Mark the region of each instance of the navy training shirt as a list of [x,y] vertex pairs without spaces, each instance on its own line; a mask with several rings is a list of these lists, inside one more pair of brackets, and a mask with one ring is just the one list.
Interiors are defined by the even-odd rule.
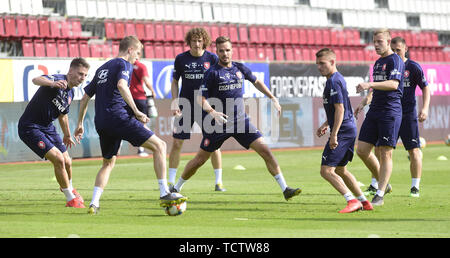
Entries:
[[[74,96],[74,90],[69,88],[63,89],[44,86],[40,86],[39,88],[28,104],[19,121],[23,125],[36,124],[45,127],[47,127],[62,114],[66,114],[69,112],[69,108]],[[52,75],[43,75],[52,81],[67,80],[66,75],[58,74]]]
[[110,60],[97,69],[94,77],[88,86],[84,88],[86,94],[92,97],[96,94],[95,105],[95,124],[97,129],[101,129],[113,127],[121,121],[128,120],[134,115],[132,111],[123,99],[117,86],[119,79],[125,79],[129,86],[133,69],[133,65],[127,61],[121,58],[116,58],[111,60]]
[[188,99],[192,105],[196,102],[194,98],[194,91],[199,89],[204,77],[205,72],[218,63],[218,57],[214,54],[205,50],[201,57],[196,57],[191,55],[190,51],[184,52],[176,56],[174,64],[173,78],[179,81],[180,77],[182,79],[182,83],[180,91],[179,97]]
[[417,85],[422,89],[428,85],[428,83],[424,75],[424,73],[420,65],[416,62],[412,60],[408,59],[405,63],[404,84],[402,103],[403,114],[411,113],[415,111],[416,102],[415,93]]
[[405,69],[405,65],[402,59],[398,55],[394,53],[386,57],[379,58],[375,63],[373,70],[373,82],[380,82],[390,80],[398,80],[399,84],[397,89],[392,91],[373,90],[373,98],[370,107],[369,112],[385,112],[397,115],[402,113],[402,105],[401,100],[403,93],[403,76]]
[[334,104],[343,104],[344,108],[344,114],[342,123],[337,135],[344,136],[355,137],[356,126],[353,115],[351,104],[349,98],[345,79],[339,72],[335,72],[326,82],[325,87],[323,93],[323,105],[325,110],[330,131],[333,129],[334,124],[335,108]]
[[[245,79],[253,83],[255,83],[257,79],[249,68],[243,64],[238,62],[232,62],[232,66],[230,68],[224,67],[218,64],[214,65],[205,75],[205,78],[201,86],[201,95],[207,99],[210,98],[215,98],[219,100],[223,108],[221,111],[216,105],[215,109],[228,115],[230,120],[234,115],[234,121],[245,116],[245,112],[243,102],[243,83]],[[211,105],[214,105],[214,101],[209,101]],[[233,106],[229,106],[231,102]],[[227,99],[228,101],[228,107],[227,104]]]

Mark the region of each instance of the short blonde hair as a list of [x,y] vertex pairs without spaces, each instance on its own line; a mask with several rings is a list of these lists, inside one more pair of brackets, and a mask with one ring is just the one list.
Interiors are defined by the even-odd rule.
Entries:
[[387,36],[388,39],[391,39],[391,34],[389,30],[390,29],[379,29],[374,32],[374,36],[378,35],[379,34],[385,34],[383,35]]
[[333,59],[336,59],[336,55],[334,51],[332,49],[328,48],[323,48],[315,54],[317,59],[318,58],[325,56],[329,56]]
[[138,47],[142,48],[143,46],[143,45],[139,39],[135,36],[131,35],[133,36],[128,36],[124,38],[120,41],[119,48],[119,52],[125,52],[131,47]]

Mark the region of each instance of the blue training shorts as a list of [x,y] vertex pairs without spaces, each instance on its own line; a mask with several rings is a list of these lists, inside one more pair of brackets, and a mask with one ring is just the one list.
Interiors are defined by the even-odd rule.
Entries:
[[417,114],[416,115],[414,111],[414,114],[407,114],[403,115],[399,133],[399,137],[401,137],[404,146],[406,150],[410,150],[416,148],[420,148],[419,131],[418,121]]
[[376,112],[370,112],[370,109],[361,127],[358,140],[366,142],[374,145],[375,146],[389,146],[395,148],[397,141],[401,123],[402,117],[401,115],[388,114]]
[[28,125],[23,125],[19,123],[18,130],[18,134],[21,140],[34,152],[41,158],[44,158],[47,152],[54,147],[58,148],[62,153],[66,152],[67,150],[61,138],[57,132],[55,127],[52,123],[49,127],[44,127],[37,125],[30,124]]

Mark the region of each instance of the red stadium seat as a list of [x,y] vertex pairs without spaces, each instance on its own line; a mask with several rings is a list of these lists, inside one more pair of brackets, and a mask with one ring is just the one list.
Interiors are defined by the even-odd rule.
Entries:
[[314,32],[314,42],[312,42],[312,44],[317,45],[323,45],[323,33],[322,29],[315,29],[313,30]]
[[147,42],[147,43],[144,44],[144,52],[145,58],[146,58],[150,59],[155,57],[154,49],[152,44]]
[[72,40],[68,42],[69,56],[70,57],[79,57],[80,55],[78,42],[74,40]]
[[244,25],[240,25],[238,29],[239,35],[239,43],[247,43],[249,42],[248,35],[248,31],[246,26]]
[[0,38],[3,37],[5,37],[5,32],[4,21],[3,17],[0,17]]
[[236,25],[229,25],[229,36],[232,42],[235,43],[239,42],[238,31]]
[[164,30],[165,40],[167,41],[171,41],[171,42],[175,41],[175,36],[174,25],[171,23],[165,23],[164,26]]
[[145,27],[143,23],[141,22],[136,22],[135,25],[136,36],[137,36],[139,40],[144,41],[146,40],[145,29]]
[[27,19],[23,16],[16,16],[16,20],[17,34],[18,37],[25,37],[29,35],[28,30]]
[[276,41],[275,28],[271,26],[265,28],[266,34],[266,42],[264,42],[260,40],[260,42],[265,43],[271,44],[275,44]]
[[219,35],[221,36],[225,36],[230,37],[229,28],[227,25],[223,25],[219,27]]
[[34,50],[35,56],[40,57],[44,57],[46,56],[45,49],[45,45],[43,40],[38,39],[33,41],[34,46]]
[[155,43],[154,46],[154,57],[158,59],[164,59],[164,48],[162,44],[160,43]]
[[322,44],[326,46],[329,46],[331,43],[331,33],[329,29],[323,29],[322,32]]
[[50,36],[50,26],[47,17],[42,17],[38,19],[39,27],[39,37],[44,38],[49,38]]
[[306,45],[308,41],[307,36],[306,29],[298,29],[299,33],[299,44],[304,45]]
[[273,45],[268,44],[266,45],[265,46],[265,60],[268,61],[273,61],[275,60],[274,49],[272,46]]
[[57,57],[57,49],[56,42],[53,40],[46,40],[45,42],[46,56],[49,57]]
[[440,49],[438,50],[437,51],[437,61],[440,62],[445,62],[445,53]]
[[23,56],[27,57],[31,57],[34,56],[34,49],[33,42],[31,40],[25,39],[23,41],[22,39],[22,44]]
[[107,43],[101,45],[101,55],[103,58],[107,58],[112,57],[112,52],[111,54],[112,46]]
[[432,46],[439,46],[439,44],[438,33],[436,32],[430,32],[431,47]]
[[302,55],[303,61],[309,61],[313,60],[312,51],[311,49],[307,48],[303,48],[302,51]]
[[125,29],[125,25],[124,21],[115,21],[115,29],[116,35],[115,39],[119,39],[119,40],[125,37],[126,35]]
[[264,26],[260,26],[257,28],[258,32],[258,43],[262,43],[266,42],[268,43],[272,43],[274,42],[270,42],[268,39],[269,34],[268,36],[267,28]]
[[294,60],[298,61],[302,60],[302,53],[301,48],[297,47],[295,47],[293,48],[294,54]]
[[290,46],[285,46],[284,51],[285,49],[286,60],[289,61],[294,61],[295,59],[294,53],[294,49]]
[[50,29],[50,38],[60,38],[60,26],[59,21],[55,20],[51,20],[49,21]]
[[80,38],[82,37],[82,33],[81,22],[79,19],[73,19],[69,20],[69,22],[71,25],[72,38]]
[[275,42],[273,43],[278,44],[283,44],[283,31],[281,27],[275,27],[274,30],[275,38]]
[[338,31],[335,29],[331,29],[330,32],[330,45],[335,46],[339,45],[338,44]]
[[311,46],[316,44],[315,34],[315,30],[313,29],[306,29],[307,40],[306,44]]
[[283,61],[285,60],[284,55],[284,51],[282,47],[280,46],[276,46],[275,49],[275,60],[279,61]]
[[257,60],[262,61],[264,61],[266,56],[265,52],[265,48],[262,44],[258,44],[256,47],[256,56]]
[[210,35],[213,42],[220,36],[220,29],[218,25],[212,24],[214,25],[209,26],[210,30]]
[[344,61],[343,58],[342,53],[342,49],[338,48],[335,48],[334,51],[336,55],[336,58],[337,62]]
[[349,50],[345,48],[343,49],[342,50],[342,60],[345,61],[350,61],[350,59]]
[[78,43],[79,47],[80,57],[91,57],[91,55],[90,51],[89,46],[86,41],[79,41]]
[[102,45],[98,44],[89,44],[90,54],[91,57],[98,58],[102,57]]
[[292,42],[291,37],[291,33],[290,28],[284,27],[286,28],[282,28],[282,34],[283,44],[291,44]]
[[164,46],[164,58],[168,59],[172,59],[175,58],[174,48],[172,44],[173,43],[165,43]]
[[295,44],[300,44],[300,41],[299,30],[295,28],[290,28],[291,38],[291,43],[297,45]]
[[145,36],[145,40],[151,40],[151,41],[155,40],[155,29],[154,24],[150,22],[146,22],[145,24],[144,22]]
[[[189,24],[183,24],[183,35],[187,35],[188,31],[193,28],[193,26]],[[215,40],[214,38],[213,42]]]
[[135,22],[129,21],[128,20],[125,24],[125,35],[128,36],[137,36],[136,31],[136,27],[134,23]]
[[115,26],[115,25],[114,21],[110,20],[106,20],[104,21],[105,29],[105,35],[107,39],[116,39]]
[[183,51],[184,53],[182,43],[175,43],[173,47],[174,47],[174,52],[175,56],[182,53]]
[[12,16],[5,16],[4,20],[5,32],[5,36],[8,37],[13,37],[17,36],[16,27],[16,22],[14,17]]
[[248,51],[248,60],[257,60],[257,57],[256,50],[255,46],[250,45],[247,47]]
[[250,42],[251,43],[258,43],[259,41],[259,35],[258,28],[254,26],[250,26],[249,30]]
[[450,62],[450,51],[444,51],[445,58],[445,62]]
[[353,30],[352,30],[346,29],[348,30],[344,30],[344,35],[345,39],[344,41],[344,45],[349,46],[355,46],[356,44],[356,38],[355,40],[354,35]]
[[70,24],[66,21],[68,20],[61,20],[60,23],[60,34],[61,38],[67,39],[71,37],[71,33],[69,25]]
[[68,49],[67,41],[65,40],[59,40],[57,41],[58,57],[67,57],[69,56]]
[[119,51],[119,42],[113,42],[111,48],[111,53],[112,57],[116,57],[118,55]]
[[345,46],[347,45],[346,38],[346,32],[343,30],[339,31],[338,31],[337,35],[338,43],[337,41],[338,46],[343,47],[341,46]]
[[247,46],[243,45],[239,45],[238,48],[239,56],[240,60],[248,60],[248,51]]
[[183,31],[183,25],[178,23],[179,24],[175,24],[174,29],[174,40],[178,42],[184,42],[185,38],[185,35]]

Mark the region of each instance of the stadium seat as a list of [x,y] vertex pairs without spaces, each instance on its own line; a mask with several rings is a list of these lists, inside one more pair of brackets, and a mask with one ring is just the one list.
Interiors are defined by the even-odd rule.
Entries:
[[145,58],[150,59],[155,57],[153,46],[152,44],[147,42],[148,43],[144,43],[144,54]]
[[[188,32],[193,26],[189,24],[183,24],[183,35],[186,35]],[[183,37],[184,39],[184,36]]]
[[154,24],[150,22],[146,22],[145,24],[144,22],[145,36],[145,40],[148,41],[148,40],[153,41],[155,38],[155,31]]
[[58,57],[67,57],[69,56],[68,49],[67,41],[65,40],[58,40],[57,43]]
[[294,59],[295,61],[299,61],[302,60],[302,53],[301,48],[297,47],[294,47],[293,49],[294,55]]
[[265,27],[265,36],[266,40],[265,42],[260,40],[260,42],[265,43],[271,44],[275,44],[276,40],[275,41],[276,34],[275,36],[275,31],[274,27],[270,26],[266,26],[268,27]]
[[328,46],[331,44],[331,33],[329,29],[323,29],[322,32],[322,41],[323,45]]
[[[229,28],[227,25],[223,25],[219,27],[219,35],[221,36],[225,36],[230,37]],[[216,38],[217,37],[212,37],[212,40],[215,40]]]
[[179,54],[183,52],[184,52],[183,49],[182,43],[175,43],[173,46],[174,51],[174,55],[175,57]]
[[98,58],[102,57],[102,45],[98,44],[89,44],[90,54],[91,57]]
[[442,50],[438,50],[437,53],[437,61],[440,62],[445,62],[445,54]]
[[258,28],[254,26],[250,26],[249,29],[250,44],[251,43],[258,43],[259,41],[259,37],[258,37],[259,35]]
[[285,59],[284,55],[284,51],[282,47],[280,46],[276,46],[275,49],[275,60],[278,61],[284,61]]
[[79,50],[80,57],[86,57],[84,58],[91,57],[89,46],[87,42],[85,41],[80,41],[78,42]]
[[49,38],[50,36],[50,26],[47,17],[40,17],[38,21],[39,25],[39,37],[42,38]]
[[115,31],[115,25],[113,20],[106,20],[104,21],[105,29],[105,35],[107,39],[114,39],[116,38]]
[[172,59],[175,58],[174,49],[174,45],[173,47],[172,43],[165,43],[164,46],[164,58],[168,59]]
[[144,41],[146,40],[145,29],[145,27],[143,23],[141,22],[136,22],[135,25],[136,36],[137,36],[139,40]]
[[70,40],[68,43],[69,55],[69,57],[79,57],[80,55],[78,42],[74,40]]
[[256,47],[256,56],[257,60],[262,61],[264,61],[266,56],[265,52],[265,48],[262,44],[258,44]]
[[60,23],[60,37],[65,39],[69,39],[71,36],[71,32],[68,21],[67,23],[67,20],[62,20],[58,23]]
[[112,57],[111,49],[112,49],[111,45],[107,43],[100,45],[101,47],[101,57],[103,58],[107,58]]
[[319,45],[323,45],[323,34],[322,29],[315,29],[313,30],[314,36],[313,34],[314,42],[311,43],[313,44],[311,44],[310,40],[309,43],[312,45]]
[[240,60],[248,60],[248,50],[246,45],[238,45],[238,49],[239,55]]
[[439,46],[439,44],[438,33],[436,32],[430,32],[431,36],[430,34],[431,42],[431,46]]
[[248,31],[246,26],[244,25],[240,25],[238,29],[239,35],[239,43],[247,43],[249,42],[248,35]]
[[246,60],[257,60],[257,55],[255,46],[250,45],[247,47],[248,53],[248,59]]
[[160,43],[155,43],[153,47],[154,47],[154,58],[160,59],[164,59],[164,49],[162,44]]
[[32,41],[28,39],[24,39],[23,41],[22,39],[22,46],[23,56],[28,57],[33,57],[34,55],[34,48],[33,43]]
[[16,16],[16,20],[17,34],[18,37],[24,37],[28,36],[28,32],[27,19],[23,16]]
[[166,23],[162,26],[164,26],[164,29],[165,41],[171,41],[171,42],[175,41],[174,30],[174,25],[171,23]]
[[265,50],[265,60],[268,61],[274,61],[275,59],[274,50],[272,46],[273,45],[267,44],[266,43]]
[[336,55],[336,59],[338,63],[342,61],[344,61],[343,58],[342,53],[342,49],[338,48],[334,48],[334,51]]
[[127,21],[125,24],[125,36],[133,36],[131,35],[137,36],[136,32],[136,28],[135,23],[131,21]]
[[214,41],[220,36],[220,29],[218,25],[213,24],[209,26],[210,32],[211,40]]
[[350,61],[349,50],[347,48],[343,48],[342,51],[342,60],[345,61]]
[[313,29],[308,28],[307,30],[306,28],[306,34],[307,40],[306,44],[311,46],[316,44],[315,34],[315,30]]
[[111,55],[112,57],[116,57],[118,55],[119,51],[119,42],[115,41],[112,43],[111,50]]
[[306,30],[302,28],[298,30],[299,34],[299,44],[304,45],[306,45],[308,41],[307,36]]
[[303,48],[302,51],[302,55],[303,61],[312,61],[314,59],[313,54],[311,49],[307,48]]
[[82,37],[82,33],[81,22],[79,19],[70,19],[69,22],[71,25],[72,38],[80,38]]
[[300,44],[299,31],[297,28],[290,28],[291,38],[291,43],[295,45]]
[[335,29],[331,29],[330,32],[330,45],[335,46],[339,45],[338,44],[338,31]]
[[257,35],[258,41],[258,43],[263,43],[265,42],[270,44],[273,43],[272,41],[268,39],[270,37],[272,40],[273,36],[274,35],[268,35],[267,28],[266,26],[258,26],[257,30],[258,32],[258,37]]
[[4,20],[5,32],[5,36],[8,37],[13,37],[17,36],[16,29],[16,25],[15,18],[12,16],[5,16]]
[[283,36],[283,31],[281,27],[275,27],[274,30],[275,39],[274,43],[277,44],[283,44],[284,41]]
[[45,49],[45,45],[43,40],[39,39],[33,41],[34,49],[34,53],[36,57],[44,57],[46,56]]
[[0,16],[0,38],[5,37],[5,30],[4,21],[3,17]]
[[155,40],[157,41],[164,42],[165,40],[164,27],[162,23],[156,23],[155,26]]
[[285,27],[283,28],[282,29],[282,34],[283,44],[291,44],[292,42],[291,37],[291,33],[290,28]]
[[286,59],[288,61],[293,61],[295,60],[294,51],[293,47],[289,46],[286,46],[284,47]]
[[178,23],[174,25],[174,40],[177,42],[184,42],[185,36],[184,32],[183,31],[183,25]]
[[114,23],[116,35],[114,39],[119,39],[119,40],[125,37],[126,35],[125,29],[125,25],[124,21],[115,21],[115,25]]
[[45,44],[46,54],[45,56],[50,57],[57,57],[57,49],[56,42],[53,40],[45,40]]
[[56,38],[54,39],[60,38],[60,26],[59,21],[55,20],[51,20],[49,21],[50,29],[50,38]]
[[235,43],[239,42],[238,31],[236,25],[228,25],[229,27],[229,36],[232,42]]

